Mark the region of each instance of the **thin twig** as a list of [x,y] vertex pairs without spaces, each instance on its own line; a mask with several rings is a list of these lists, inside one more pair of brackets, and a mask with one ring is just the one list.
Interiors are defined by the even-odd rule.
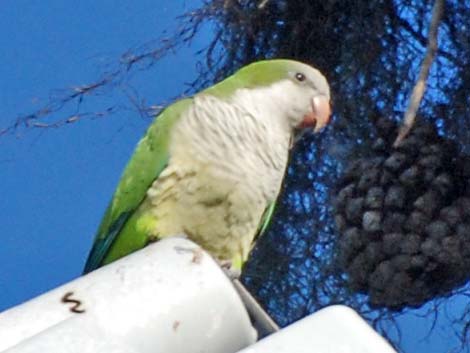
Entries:
[[262,10],[266,6],[269,1],[270,0],[261,0],[259,4],[258,5],[258,9]]
[[425,56],[422,63],[418,79],[413,89],[406,112],[405,113],[404,120],[397,137],[394,143],[394,147],[397,147],[407,135],[413,126],[415,121],[416,115],[424,94],[428,77],[429,76],[430,68],[435,58],[438,47],[438,42],[437,38],[439,25],[443,14],[444,4],[444,0],[436,0],[433,7],[428,36],[428,42]]
[[[148,69],[166,55],[175,51],[184,45],[191,44],[200,26],[215,16],[214,10],[208,2],[199,9],[188,12],[178,17],[180,28],[171,37],[149,42],[136,48],[129,50],[122,54],[116,63],[107,65],[106,69],[98,79],[90,83],[61,90],[56,94],[51,95],[45,105],[31,113],[17,116],[11,124],[5,127],[0,127],[0,139],[6,135],[16,132],[22,128],[26,129],[33,128],[39,129],[56,128],[82,120],[87,119],[99,118],[110,115],[127,106],[116,105],[97,112],[81,112],[80,108],[85,99],[99,95],[100,91],[106,88],[118,89],[122,90],[123,84],[132,71],[139,71]],[[155,112],[155,106],[145,106],[144,101],[137,102],[130,99],[130,103],[144,116]],[[77,111],[71,114],[65,114],[61,117],[54,117],[66,107],[78,106]],[[195,88],[189,86],[188,91]],[[127,94],[128,98],[133,98],[131,95]]]

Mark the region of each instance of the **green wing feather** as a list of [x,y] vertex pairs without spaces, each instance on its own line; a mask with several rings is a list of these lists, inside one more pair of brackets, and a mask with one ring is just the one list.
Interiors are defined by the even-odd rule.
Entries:
[[[132,239],[127,239],[122,233],[124,227],[131,227],[136,221],[133,216],[137,208],[144,198],[148,189],[152,183],[166,167],[169,156],[168,150],[170,137],[170,131],[183,112],[191,105],[193,99],[183,99],[169,106],[161,112],[138,144],[133,155],[125,169],[115,192],[97,232],[93,246],[86,263],[84,273],[87,273],[102,265],[134,251],[148,243],[147,235],[142,232],[133,235]],[[119,234],[120,241],[121,244],[115,244]]]
[[273,216],[276,204],[276,202],[274,202],[269,205],[268,206],[264,212],[256,235],[255,240],[264,234],[270,224],[271,221]]

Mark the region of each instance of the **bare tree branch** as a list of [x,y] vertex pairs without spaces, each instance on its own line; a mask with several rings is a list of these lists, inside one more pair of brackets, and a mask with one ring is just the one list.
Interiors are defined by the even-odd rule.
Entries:
[[415,121],[417,111],[418,111],[421,101],[425,91],[427,79],[428,78],[431,66],[435,58],[438,47],[438,40],[437,38],[439,25],[443,14],[444,6],[444,0],[436,0],[433,7],[432,16],[429,29],[428,39],[428,43],[425,57],[422,63],[418,79],[413,89],[405,115],[404,120],[394,144],[395,148],[399,145],[407,135],[413,126]]
[[[167,54],[175,51],[184,45],[189,45],[198,32],[201,25],[211,19],[217,9],[209,3],[205,3],[201,8],[186,13],[178,17],[181,26],[171,37],[153,41],[127,51],[122,54],[114,65],[109,65],[98,79],[85,85],[78,85],[68,89],[60,90],[58,94],[51,95],[48,100],[42,107],[31,113],[17,116],[10,125],[0,128],[0,138],[21,129],[36,128],[56,128],[85,119],[101,118],[115,113],[126,108],[125,104],[117,104],[105,107],[95,112],[81,112],[82,104],[87,98],[98,95],[104,88],[117,88],[129,99],[130,105],[137,109],[140,114],[147,116],[159,110],[159,105],[145,105],[141,102],[137,102],[134,96],[130,94],[126,81],[131,71],[143,71],[152,66]],[[62,113],[66,107],[70,107],[73,113]],[[55,117],[60,112],[63,116]]]

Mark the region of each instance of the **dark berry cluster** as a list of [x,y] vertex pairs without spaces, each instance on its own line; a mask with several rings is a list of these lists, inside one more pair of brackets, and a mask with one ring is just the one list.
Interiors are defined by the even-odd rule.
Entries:
[[418,306],[430,299],[445,294],[464,283],[469,278],[470,258],[470,168],[469,159],[459,155],[455,144],[438,135],[433,125],[418,122],[399,147],[393,147],[390,138],[396,136],[396,125],[389,120],[381,119],[377,126],[379,136],[373,146],[372,156],[352,161],[341,178],[335,200],[335,219],[338,231],[338,260],[348,276],[350,285],[353,290],[369,295],[370,305],[399,309],[408,306]]

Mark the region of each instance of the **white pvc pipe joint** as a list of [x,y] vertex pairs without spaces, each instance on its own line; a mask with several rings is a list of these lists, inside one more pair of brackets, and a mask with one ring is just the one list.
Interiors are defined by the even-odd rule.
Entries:
[[323,309],[294,323],[248,347],[238,353],[360,353],[397,353],[390,344],[367,324],[354,310],[342,305],[334,305]]
[[118,353],[185,353],[189,352],[228,353],[235,352],[255,342],[256,335],[245,309],[230,281],[211,257],[197,245],[183,238],[172,237],[153,244],[135,253],[0,314],[0,352],[19,353],[42,352],[81,353],[95,352]]

